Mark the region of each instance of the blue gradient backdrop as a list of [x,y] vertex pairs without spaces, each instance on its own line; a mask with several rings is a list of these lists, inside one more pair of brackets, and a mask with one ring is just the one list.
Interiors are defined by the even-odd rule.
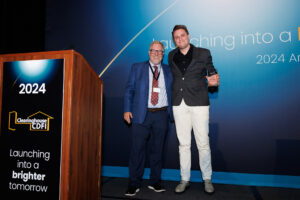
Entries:
[[[152,40],[160,40],[166,45],[164,61],[167,64],[167,55],[174,46],[171,36],[171,31],[175,24],[185,24],[188,28],[194,45],[210,49],[213,56],[213,61],[221,77],[221,84],[217,93],[210,94],[211,104],[210,132],[213,162],[213,168],[215,172],[236,172],[241,173],[287,175],[300,176],[300,162],[298,158],[300,154],[300,94],[299,85],[300,63],[300,45],[298,28],[300,24],[300,2],[296,0],[226,0],[179,0],[134,40],[109,67],[102,76],[104,83],[104,118],[103,141],[103,165],[112,166],[127,166],[130,143],[130,134],[129,129],[123,121],[123,107],[122,102],[125,86],[130,68],[132,63],[143,61],[148,59],[147,51]],[[165,9],[169,7],[176,0],[154,0],[150,1],[122,0],[98,1],[94,0],[80,1],[56,1],[47,2],[47,50],[57,50],[73,48],[83,55],[99,75],[102,71],[117,54],[136,34]],[[166,145],[164,169],[178,169],[178,144],[173,123],[171,125]],[[193,140],[192,169],[198,171],[197,151]]]

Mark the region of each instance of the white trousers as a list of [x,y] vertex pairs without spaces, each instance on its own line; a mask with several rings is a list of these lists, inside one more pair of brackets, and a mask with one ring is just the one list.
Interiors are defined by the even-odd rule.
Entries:
[[191,132],[193,128],[193,130],[199,154],[199,163],[202,175],[203,180],[211,179],[212,174],[211,157],[211,153],[209,141],[209,106],[189,106],[185,104],[184,99],[179,106],[173,106],[173,111],[175,122],[177,135],[179,142],[180,169],[181,173],[181,180],[188,181],[190,180],[191,158]]

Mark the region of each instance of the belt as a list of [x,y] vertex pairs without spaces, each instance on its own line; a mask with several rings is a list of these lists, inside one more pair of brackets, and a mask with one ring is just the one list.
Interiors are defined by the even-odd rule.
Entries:
[[148,108],[146,109],[150,112],[154,112],[163,111],[167,110],[167,106],[159,108]]

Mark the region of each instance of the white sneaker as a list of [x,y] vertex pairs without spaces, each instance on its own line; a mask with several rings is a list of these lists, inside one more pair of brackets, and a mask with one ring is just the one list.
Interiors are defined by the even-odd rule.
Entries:
[[140,189],[137,187],[135,187],[131,186],[130,188],[129,186],[125,194],[127,196],[135,196],[138,191],[139,193]]

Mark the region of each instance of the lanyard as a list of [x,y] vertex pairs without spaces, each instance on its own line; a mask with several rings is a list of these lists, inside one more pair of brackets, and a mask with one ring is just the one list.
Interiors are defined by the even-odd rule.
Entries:
[[161,69],[160,72],[159,70],[157,77],[155,77],[155,72],[152,68],[150,64],[149,65],[149,66],[153,75],[153,78],[157,81],[159,78]]

